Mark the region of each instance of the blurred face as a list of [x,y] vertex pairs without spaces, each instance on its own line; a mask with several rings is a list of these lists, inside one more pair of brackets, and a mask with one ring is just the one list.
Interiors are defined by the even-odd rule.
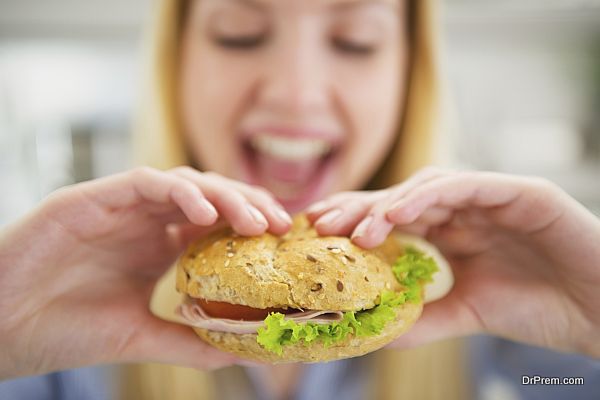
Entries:
[[180,88],[181,116],[190,150],[201,168],[265,187],[275,195],[289,211],[295,212],[333,192],[358,189],[368,181],[383,161],[394,139],[403,97],[408,60],[405,4],[400,0],[191,0],[183,33]]

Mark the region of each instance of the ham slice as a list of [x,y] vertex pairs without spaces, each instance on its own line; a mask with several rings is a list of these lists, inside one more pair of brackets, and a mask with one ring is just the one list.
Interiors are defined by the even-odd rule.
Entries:
[[[202,307],[192,300],[184,303],[178,306],[176,312],[181,318],[181,322],[187,325],[215,331],[225,332],[239,334],[252,334],[256,333],[258,328],[263,326],[263,321],[250,321],[226,319],[212,317],[205,312]],[[333,322],[342,320],[343,316],[343,311],[304,311],[285,315],[285,319],[291,319],[298,323],[303,322],[309,322],[317,324],[328,324]]]

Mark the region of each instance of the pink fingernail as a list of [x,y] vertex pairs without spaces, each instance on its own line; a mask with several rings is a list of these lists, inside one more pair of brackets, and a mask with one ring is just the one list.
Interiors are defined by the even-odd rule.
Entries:
[[205,198],[201,198],[200,201],[201,204],[213,218],[218,216],[218,213],[215,207],[206,199]]
[[262,213],[256,208],[252,205],[248,203],[246,206],[247,209],[257,224],[267,226],[268,224],[267,220],[266,219]]
[[369,216],[363,220],[355,229],[353,233],[351,238],[354,239],[359,238],[365,236],[370,227],[371,224],[373,220],[373,216]]
[[311,213],[317,213],[321,211],[325,208],[326,208],[327,204],[325,201],[320,201],[316,203],[315,203],[308,208],[306,212],[310,214]]
[[292,220],[289,214],[284,210],[280,208],[276,208],[275,211],[278,217],[282,220],[288,224],[292,224]]
[[319,218],[316,222],[316,224],[320,225],[324,225],[324,224],[328,225],[333,224],[338,217],[342,214],[342,210],[338,209],[334,209],[334,210],[328,212]]

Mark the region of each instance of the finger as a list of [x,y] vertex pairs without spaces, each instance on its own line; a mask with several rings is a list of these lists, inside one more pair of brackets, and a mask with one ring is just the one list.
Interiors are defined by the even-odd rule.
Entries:
[[234,364],[241,360],[230,354],[217,350],[200,339],[190,327],[168,322],[152,316],[144,328],[134,339],[129,341],[128,345],[121,353],[118,361],[135,362],[156,362],[172,364],[207,370],[217,369]]
[[401,226],[394,229],[400,232],[420,237],[425,238],[427,237],[430,227],[427,225],[420,224],[415,222],[416,223]]
[[323,215],[345,203],[349,198],[355,197],[356,194],[361,194],[367,192],[340,192],[332,195],[323,200],[317,202],[308,207],[305,211],[308,220],[312,224]]
[[314,223],[316,231],[321,235],[337,235],[341,236],[350,235],[357,223],[364,218],[370,209],[370,206],[361,201],[354,201],[330,210],[326,213],[318,218]]
[[179,167],[171,172],[189,180],[202,188],[206,196],[219,212],[230,224],[235,231],[241,235],[246,236],[262,235],[268,229],[268,222],[264,215],[243,195],[236,188],[221,177],[215,174],[199,172],[187,167]]
[[391,207],[386,216],[398,223],[410,223],[417,219],[424,211],[434,206],[439,206],[454,209],[460,209],[468,206],[472,207],[489,208],[504,206],[511,203],[518,198],[523,188],[523,182],[518,178],[505,176],[493,173],[464,173],[438,179],[425,184],[413,190]]
[[172,224],[167,226],[168,231],[172,241],[177,249],[181,250],[188,246],[192,241],[205,236],[220,229],[222,229],[229,225],[227,221],[221,218],[214,224],[209,226],[200,226],[188,223],[176,224]]
[[283,206],[276,200],[274,196],[265,189],[260,187],[247,185],[243,183],[239,182],[237,187],[246,197],[266,218],[268,222],[270,232],[279,235],[286,233],[291,228],[292,220],[290,216],[285,210]]
[[312,223],[320,216],[324,214],[327,210],[331,208],[331,207],[327,198],[326,200],[322,200],[312,204],[304,211],[309,221]]
[[[424,211],[412,224],[422,225],[430,227],[435,226],[439,226],[449,222],[452,219],[454,211],[448,208],[435,206],[431,208]],[[389,217],[387,219],[391,222],[395,224],[399,227],[407,225],[401,220],[395,220]]]
[[394,186],[389,189],[392,192],[391,201],[398,200],[405,196],[408,193],[423,184],[429,182],[436,180],[440,178],[455,175],[457,172],[447,169],[443,169],[432,166],[428,166],[418,171],[403,182]]
[[[142,167],[134,170],[92,182],[82,185],[81,189],[87,197],[92,199],[103,207],[111,209],[135,206],[146,202],[166,205],[170,203],[176,205],[191,222],[201,225],[211,225],[218,217],[217,211],[204,197],[200,189],[183,179],[152,168]],[[164,207],[166,213],[169,207]]]
[[376,202],[368,213],[358,224],[353,230],[351,237],[352,241],[361,247],[368,249],[373,248],[383,243],[394,227],[393,223],[386,219],[385,213],[387,205],[390,202],[389,197],[394,195],[389,191],[383,192],[386,196],[381,198]]
[[386,215],[391,205],[415,188],[427,182],[434,181],[450,174],[452,172],[433,167],[428,167],[421,170],[402,183],[386,190],[385,196],[378,199],[369,213],[363,220],[359,222],[352,234],[352,239],[354,243],[364,248],[373,248],[383,243],[393,229],[394,223]]

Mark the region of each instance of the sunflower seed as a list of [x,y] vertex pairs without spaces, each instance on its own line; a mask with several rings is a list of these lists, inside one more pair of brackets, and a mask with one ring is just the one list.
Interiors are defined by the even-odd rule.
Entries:
[[322,283],[314,283],[311,288],[311,291],[316,292],[321,290],[323,286]]

